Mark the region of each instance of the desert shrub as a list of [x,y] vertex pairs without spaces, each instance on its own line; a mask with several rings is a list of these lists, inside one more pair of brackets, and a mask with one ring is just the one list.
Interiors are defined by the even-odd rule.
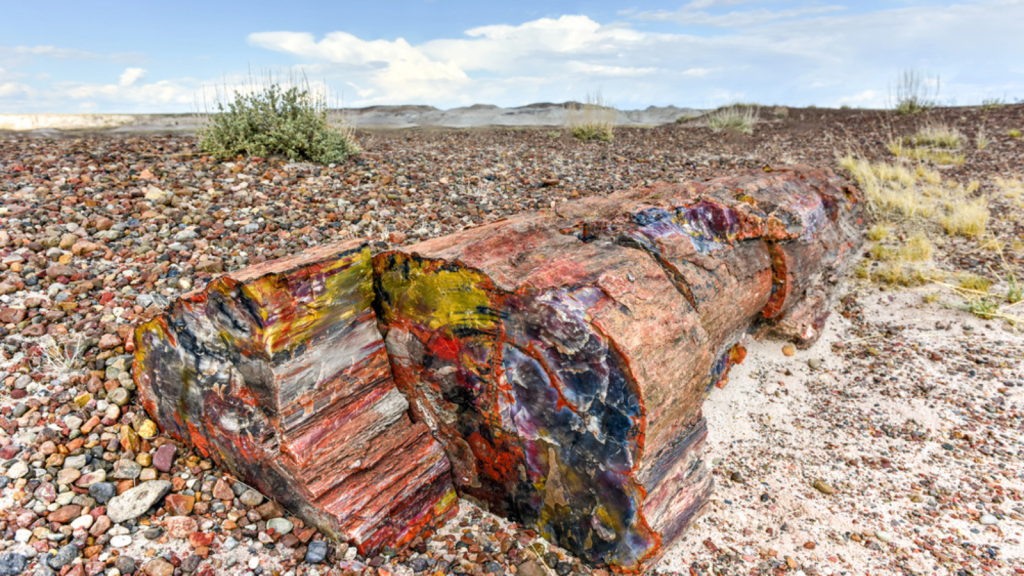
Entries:
[[899,75],[894,86],[889,89],[893,93],[894,103],[894,108],[897,114],[905,115],[923,112],[935,107],[940,85],[940,80],[938,76],[928,78],[919,72],[912,70],[904,70]]
[[581,105],[574,105],[567,108],[567,119],[569,128],[573,136],[583,141],[596,140],[610,142],[614,136],[614,130],[617,111],[606,103],[599,92],[593,95],[587,94],[585,102]]
[[329,118],[325,91],[313,90],[305,79],[298,83],[287,87],[269,78],[260,84],[251,81],[245,89],[235,90],[231,99],[218,98],[215,104],[215,113],[208,114],[197,130],[201,151],[218,158],[232,158],[240,155],[266,157],[283,156],[295,161],[309,161],[322,164],[335,163],[360,152],[349,127],[344,122],[336,122]]
[[743,105],[732,105],[720,108],[707,116],[706,122],[708,127],[713,131],[731,130],[748,134],[752,134],[753,128],[757,121],[757,110],[756,106]]
[[990,98],[988,99],[983,99],[980,108],[985,111],[999,109],[1004,107],[1005,103],[1002,99],[998,98]]
[[928,146],[938,148],[954,149],[959,147],[964,136],[956,129],[945,124],[935,123],[929,123],[920,129],[909,139],[911,143],[917,146]]

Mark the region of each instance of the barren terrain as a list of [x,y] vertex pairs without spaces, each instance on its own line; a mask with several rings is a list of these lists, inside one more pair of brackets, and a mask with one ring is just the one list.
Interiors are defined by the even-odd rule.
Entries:
[[[612,143],[582,143],[560,128],[357,131],[362,155],[328,167],[270,159],[213,160],[203,155],[190,135],[117,136],[86,134],[57,139],[5,136],[0,142],[0,415],[0,574],[98,573],[301,574],[373,571],[380,573],[586,573],[585,567],[524,531],[467,506],[440,534],[407,550],[364,559],[343,545],[323,548],[320,535],[187,450],[154,458],[168,440],[154,434],[134,399],[130,370],[130,328],[173,298],[223,272],[345,237],[369,237],[380,243],[407,244],[528,210],[551,208],[569,199],[664,181],[703,179],[742,169],[800,163],[837,168],[843,156],[896,163],[887,145],[932,123],[960,131],[962,163],[921,162],[930,175],[986,201],[990,215],[984,234],[969,238],[899,221],[886,241],[895,249],[912,233],[924,232],[934,247],[927,276],[913,286],[890,285],[874,275],[882,264],[875,251],[849,283],[821,342],[788,356],[781,342],[750,342],[748,358],[704,404],[709,421],[709,460],[718,484],[712,502],[681,542],[667,552],[658,571],[698,574],[1024,574],[1024,421],[1024,337],[1014,322],[1024,314],[1024,304],[1011,300],[1012,279],[1024,279],[1024,205],[1012,185],[1024,176],[1024,125],[1024,104],[992,108],[945,108],[903,118],[877,111],[764,108],[752,134],[710,131],[700,119],[648,128],[619,128]],[[150,478],[168,479],[176,496],[120,524],[111,523],[103,504],[115,493]],[[956,284],[967,272],[992,282],[990,286]]]

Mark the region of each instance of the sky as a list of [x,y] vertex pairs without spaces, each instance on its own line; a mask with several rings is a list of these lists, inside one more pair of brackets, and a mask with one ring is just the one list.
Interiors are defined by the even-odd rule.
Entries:
[[432,105],[444,109],[481,103],[515,107],[537,102],[583,101],[589,93],[623,110],[670,105],[705,109],[740,101],[768,105],[883,108],[891,106],[900,75],[907,70],[921,76],[943,105],[971,105],[993,98],[1012,103],[1024,99],[1024,0],[962,0],[958,3],[924,0],[857,1],[843,0],[524,0],[498,2],[451,0],[192,1],[3,1],[0,22],[0,113],[161,113],[206,111],[217,99],[271,75],[282,80],[303,76],[329,89],[332,104],[348,107],[402,104]]

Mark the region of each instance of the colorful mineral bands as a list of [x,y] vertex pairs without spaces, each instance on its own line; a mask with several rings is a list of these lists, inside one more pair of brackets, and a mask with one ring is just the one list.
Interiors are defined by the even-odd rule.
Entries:
[[642,515],[643,489],[631,475],[642,450],[645,416],[639,390],[624,359],[592,323],[589,311],[609,297],[593,286],[574,286],[542,291],[528,289],[505,293],[479,272],[435,260],[426,260],[402,253],[387,253],[376,258],[381,316],[399,388],[410,397],[416,419],[427,422],[448,448],[457,487],[464,493],[486,503],[491,510],[538,529],[541,534],[592,563],[631,567],[658,548],[659,540]]
[[255,486],[331,536],[349,541],[366,554],[386,545],[399,546],[454,514],[457,501],[442,448],[424,425],[410,421],[405,397],[395,388],[371,303],[373,295],[369,249],[359,241],[314,250],[216,279],[205,290],[181,297],[164,315],[137,327],[135,373],[144,406],[165,431],[218,461],[239,478]]
[[194,446],[328,534],[372,553],[384,546],[401,547],[454,514],[457,494],[526,525],[592,565],[639,573],[651,567],[703,509],[714,485],[701,456],[708,429],[700,408],[707,391],[726,384],[730,367],[744,360],[743,338],[775,334],[806,347],[818,337],[837,285],[862,240],[862,195],[827,171],[796,167],[686,184],[664,184],[560,205],[554,212],[533,213],[375,255],[358,241],[324,247],[218,278],[203,291],[181,297],[163,315],[137,328],[135,373],[144,406],[167,433]]

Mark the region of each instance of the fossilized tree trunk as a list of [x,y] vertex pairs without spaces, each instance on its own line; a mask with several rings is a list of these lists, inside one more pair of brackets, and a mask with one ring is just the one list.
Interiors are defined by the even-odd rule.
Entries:
[[643,571],[686,528],[708,499],[713,483],[700,458],[707,428],[699,410],[706,391],[743,358],[742,338],[749,332],[779,334],[805,347],[819,336],[833,288],[860,242],[860,196],[828,172],[800,168],[680,185],[661,185],[562,205],[556,212],[534,213],[373,256],[354,243],[217,279],[203,292],[179,300],[165,316],[138,328],[137,376],[147,409],[165,429],[216,457],[268,493],[294,492],[287,504],[331,534],[373,549],[382,544],[399,545],[451,513],[451,484],[464,496],[529,526],[593,564]]

